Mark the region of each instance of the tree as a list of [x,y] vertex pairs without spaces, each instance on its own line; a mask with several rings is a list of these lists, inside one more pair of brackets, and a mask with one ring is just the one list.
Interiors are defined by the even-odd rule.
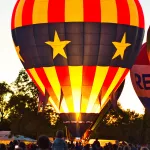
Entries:
[[145,144],[149,143],[150,139],[150,112],[146,109],[145,108],[145,113],[143,117],[141,128],[141,143],[144,144]]
[[44,112],[37,112],[38,109],[36,99],[31,98],[27,96],[19,95],[15,96],[11,96],[13,97],[10,99],[9,107],[11,112],[9,118],[9,119],[11,122],[11,131],[15,134],[20,134],[36,138],[37,137],[41,134],[47,134],[50,136],[54,136],[54,134],[56,130],[55,126],[52,126],[50,120],[51,120],[50,113],[53,113],[53,110],[48,106],[46,106],[46,108]]
[[96,129],[92,135],[92,138],[100,137],[101,138],[113,139],[124,140],[132,142],[140,142],[141,127],[142,123],[143,115],[138,114],[133,111],[127,110],[128,111],[122,110],[120,106],[117,110],[111,109],[109,110],[108,114],[104,117],[102,122],[99,124],[97,129]]
[[32,81],[29,77],[25,71],[26,70],[21,70],[16,80],[12,85],[15,90],[14,96],[13,94],[11,97],[9,103],[7,106],[7,107],[11,113],[10,114],[8,119],[10,120],[11,124],[11,129],[14,134],[21,134],[29,136],[35,137],[42,133],[53,133],[52,130],[54,131],[55,129],[56,128],[50,124],[55,124],[58,118],[58,114],[56,113],[51,105],[46,105],[45,108],[44,112],[38,112],[38,98],[39,92],[35,85],[34,85]]
[[26,111],[37,112],[38,108],[37,110],[37,99],[30,97],[27,95],[12,95],[8,104],[7,105],[7,109],[9,109],[10,113],[9,117],[10,119],[17,118],[21,118],[24,114]]
[[117,110],[113,109],[110,109],[108,113],[103,120],[103,124],[114,126],[121,126],[119,125],[125,126],[131,124],[136,122],[134,121],[138,121],[141,120],[141,119],[143,116],[133,111],[127,110],[126,111],[122,109],[120,105],[119,106]]
[[29,77],[25,70],[23,68],[22,71],[21,69],[17,78],[13,84],[12,82],[12,86],[14,87],[15,90],[16,88],[15,93],[16,95],[20,94],[23,95],[27,95],[31,97],[38,98],[38,96],[39,92],[37,88],[30,78]]
[[1,117],[0,120],[2,125],[3,122],[5,117],[6,118],[8,116],[9,112],[6,106],[7,106],[8,100],[6,100],[10,98],[8,97],[13,94],[13,92],[10,87],[6,82],[1,82],[0,85],[0,111]]

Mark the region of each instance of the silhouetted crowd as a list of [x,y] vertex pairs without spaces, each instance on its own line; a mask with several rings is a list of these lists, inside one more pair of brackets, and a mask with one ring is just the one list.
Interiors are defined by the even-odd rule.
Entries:
[[36,144],[33,143],[29,144],[25,144],[24,142],[15,140],[10,142],[8,145],[2,144],[0,144],[0,150],[150,150],[150,144],[148,144],[144,146],[142,146],[138,144],[133,144],[125,142],[123,142],[116,144],[107,143],[103,148],[97,138],[93,143],[94,144],[87,144],[83,146],[84,145],[80,142],[76,142],[74,143],[73,141],[69,142],[66,142],[63,138],[63,131],[57,131],[55,140],[52,142],[50,142],[48,137],[44,135],[43,135],[39,137]]

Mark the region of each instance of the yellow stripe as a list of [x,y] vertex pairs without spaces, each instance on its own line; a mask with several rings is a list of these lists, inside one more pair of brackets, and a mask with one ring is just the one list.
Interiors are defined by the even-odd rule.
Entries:
[[99,113],[100,111],[100,106],[99,99],[98,97],[92,109],[91,113]]
[[34,3],[33,12],[32,21],[33,19],[33,24],[46,23],[48,22],[48,2],[50,1],[46,0],[35,0]]
[[49,102],[54,108],[57,113],[60,113],[58,108],[51,97],[49,97],[48,100]]
[[83,0],[65,0],[65,22],[83,22]]
[[[30,72],[34,78],[34,79],[38,85],[42,90],[45,94],[45,88],[39,77],[34,68],[28,70],[30,71]],[[48,94],[49,93],[51,97],[49,98],[52,105],[55,109],[56,111],[57,109],[57,113],[59,111],[58,107],[59,103],[55,95],[52,91],[53,90],[48,90]]]
[[[59,109],[60,99],[60,87],[58,82],[57,81],[56,77],[57,77],[54,71],[54,68],[50,67],[47,67],[43,68],[44,71],[51,87],[46,87],[46,89],[51,97],[51,98],[55,104],[58,109]],[[54,84],[53,79],[56,83],[56,87]]]
[[101,12],[101,22],[113,23],[117,23],[118,19],[117,18],[117,11],[116,0],[100,0]]
[[20,1],[16,10],[15,17],[15,28],[23,26],[22,25],[22,14],[25,1],[26,0],[20,0]]
[[137,26],[139,26],[139,19],[138,12],[136,4],[134,0],[127,0],[129,8],[130,16],[130,25]]
[[71,83],[72,93],[74,105],[74,111],[77,113],[81,112],[80,111],[80,107],[81,95],[82,79],[82,71],[83,67],[81,66],[69,66],[70,81]]
[[100,113],[101,109],[100,105],[96,108],[95,109],[95,113]]
[[86,111],[89,99],[92,87],[90,86],[82,86],[82,94],[81,107],[81,111],[82,113],[86,113]]
[[112,82],[107,91],[102,99],[101,104],[102,109],[105,105],[106,105],[109,100],[108,98],[111,93],[116,85],[117,85],[118,81],[119,81],[123,74],[126,69],[127,68],[119,68]]
[[60,113],[68,113],[69,112],[68,107],[66,103],[66,101],[63,97],[61,105]]
[[106,76],[108,71],[109,67],[107,67],[97,66],[96,69],[96,71],[93,85],[91,93],[89,100],[88,105],[86,112],[89,113],[90,113],[96,101],[98,96],[101,89]]
[[70,86],[62,86],[61,85],[62,89],[66,103],[67,107],[68,107],[68,111],[73,113],[74,111],[74,105],[72,95],[72,90]]
[[45,67],[43,68],[48,79],[52,87],[52,89],[53,89],[58,100],[59,101],[60,101],[61,91],[61,89],[59,81],[57,77],[57,73],[56,72],[55,67]]
[[[60,102],[61,91],[61,87],[59,82],[55,68],[56,67],[45,67],[43,68],[48,79],[52,87],[52,89],[53,89],[56,96],[59,102]],[[68,113],[68,108],[65,107],[67,107],[65,101],[62,101],[61,105],[63,113],[64,112],[66,112],[67,111]]]
[[45,88],[39,77],[34,68],[28,70],[30,71],[30,72],[36,82],[41,89],[44,94],[45,92]]

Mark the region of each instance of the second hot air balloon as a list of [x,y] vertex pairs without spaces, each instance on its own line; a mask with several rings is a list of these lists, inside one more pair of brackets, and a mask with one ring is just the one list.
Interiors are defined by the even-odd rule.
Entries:
[[145,42],[141,48],[140,52],[137,58],[135,63],[132,68],[130,72],[132,84],[136,93],[140,100],[143,105],[150,114],[150,63],[148,59],[147,50],[147,45]]

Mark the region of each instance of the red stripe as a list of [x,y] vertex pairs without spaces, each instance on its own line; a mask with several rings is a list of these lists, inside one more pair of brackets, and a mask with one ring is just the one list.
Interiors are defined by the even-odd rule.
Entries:
[[38,75],[44,86],[48,92],[50,96],[52,96],[51,93],[52,91],[54,93],[52,88],[46,75],[43,69],[44,68],[35,68],[36,72]]
[[28,74],[38,89],[44,96],[45,94],[45,92],[44,94],[42,90],[36,81],[35,82],[34,78],[28,69],[26,70]]
[[69,71],[68,66],[60,66],[62,67],[55,66],[55,67],[59,81],[61,86],[71,86],[70,79]]
[[142,8],[138,0],[135,0],[136,5],[138,10],[139,20],[139,27],[141,28],[145,28],[144,16]]
[[34,3],[35,0],[25,0],[25,1],[22,14],[22,26],[29,25],[33,24],[32,23],[32,15]]
[[[88,100],[91,94],[92,87],[95,75],[96,70],[96,66],[83,66],[82,81],[82,92],[81,105],[85,105],[83,106],[85,107],[81,106],[81,111],[85,111],[87,108],[87,106]],[[85,108],[86,106],[86,109]]]
[[48,91],[52,89],[50,84],[44,71],[43,68],[35,68],[35,70],[39,77],[44,86],[47,90]]
[[115,87],[113,91],[116,91],[119,87],[125,78],[127,74],[129,71],[129,69],[126,69],[123,74],[122,76]]
[[53,90],[52,86],[50,84],[46,74],[45,73],[44,69],[42,68],[35,68],[36,71],[43,84],[46,89],[48,93],[51,97],[57,106],[59,106],[59,102],[54,91]]
[[127,0],[116,0],[117,10],[118,20],[118,24],[123,24],[130,25],[130,13],[128,5]]
[[85,85],[88,86],[92,86],[93,84],[94,78],[95,76],[96,66],[83,66],[83,80],[82,85],[85,86]]
[[101,22],[101,13],[100,4],[100,0],[84,0],[83,3],[84,7],[83,5],[84,11],[84,22]]
[[11,25],[11,29],[14,29],[15,27],[15,20],[16,10],[20,1],[21,0],[18,0],[16,4],[15,5],[12,15]]
[[64,22],[65,18],[65,0],[49,0],[48,9],[48,22]]
[[103,97],[111,84],[118,70],[118,67],[109,67],[109,70],[108,71],[104,82],[100,93],[101,97]]

